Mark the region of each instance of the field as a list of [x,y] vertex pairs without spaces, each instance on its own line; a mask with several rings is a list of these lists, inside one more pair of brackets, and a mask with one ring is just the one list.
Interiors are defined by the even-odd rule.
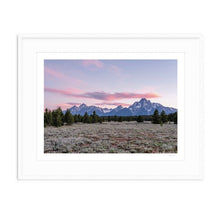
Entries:
[[177,124],[165,124],[162,126],[158,124],[130,122],[103,122],[105,123],[87,124],[77,123],[70,126],[54,127],[48,127],[44,128],[44,152],[47,153],[177,153]]

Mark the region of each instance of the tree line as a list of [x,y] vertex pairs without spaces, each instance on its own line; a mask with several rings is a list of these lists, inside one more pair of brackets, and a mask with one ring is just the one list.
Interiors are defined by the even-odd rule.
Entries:
[[174,124],[177,124],[177,112],[173,113],[167,115],[164,110],[159,114],[158,110],[156,109],[154,112],[154,113],[152,117],[152,123],[157,124],[161,124],[169,122],[174,122]]
[[65,125],[71,125],[78,122],[85,123],[101,123],[105,121],[107,122],[114,121],[118,122],[129,121],[135,121],[139,122],[150,121],[155,124],[161,124],[169,122],[173,122],[177,125],[177,112],[166,115],[164,111],[163,111],[159,114],[158,110],[157,109],[155,110],[153,115],[149,115],[129,116],[98,116],[94,110],[92,115],[88,115],[87,111],[83,116],[79,114],[72,115],[69,109],[66,110],[65,114],[63,113],[61,108],[60,107],[55,110],[51,111],[46,108],[44,114],[44,127],[48,126],[52,126],[59,127]]

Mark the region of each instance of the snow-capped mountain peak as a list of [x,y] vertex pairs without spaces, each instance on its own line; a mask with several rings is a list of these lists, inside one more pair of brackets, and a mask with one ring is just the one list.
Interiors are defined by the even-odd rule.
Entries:
[[120,105],[115,108],[113,109],[117,110],[115,109],[120,110],[124,108],[122,107],[124,106]]
[[166,107],[158,103],[153,103],[145,98],[143,98],[138,102],[134,102],[133,104],[128,107],[124,107],[121,105],[117,106],[117,107],[112,109],[108,108],[103,108],[95,106],[88,106],[84,103],[79,106],[80,107],[74,106],[70,109],[71,114],[77,114],[84,115],[86,111],[89,115],[93,113],[94,110],[98,116],[115,116],[113,115],[121,116],[126,116],[145,115],[152,115],[156,109],[160,112],[164,110],[166,114],[168,114],[173,113],[177,111],[177,109],[169,107]]
[[87,107],[87,105],[83,103],[84,104],[82,104],[78,107],[81,109]]

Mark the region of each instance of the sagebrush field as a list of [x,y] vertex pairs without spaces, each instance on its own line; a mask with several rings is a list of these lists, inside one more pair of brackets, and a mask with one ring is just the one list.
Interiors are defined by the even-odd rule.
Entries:
[[105,122],[101,124],[100,123],[90,124],[76,123],[70,126],[54,127],[48,127],[44,128],[44,152],[47,153],[177,153],[177,124],[163,124],[162,126],[159,124],[152,124],[148,122],[141,123],[133,122]]

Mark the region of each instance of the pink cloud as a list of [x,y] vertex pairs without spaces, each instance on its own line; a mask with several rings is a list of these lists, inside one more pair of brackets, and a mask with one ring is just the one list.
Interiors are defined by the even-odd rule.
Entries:
[[70,96],[74,96],[74,93],[77,93],[83,91],[81,90],[76,88],[72,88],[68,90],[63,90],[51,88],[45,87],[44,90],[46,92],[56,93],[58,94]]
[[65,104],[67,104],[73,106],[78,106],[82,104],[82,103],[73,102],[69,102]]
[[56,71],[47,67],[44,67],[44,73],[47,74],[51,75],[57,78],[64,78],[65,76],[63,73]]
[[56,107],[58,108],[59,107],[63,110],[65,110],[74,106],[78,106],[82,103],[75,103],[69,102],[71,103],[66,103],[58,104]]
[[58,108],[59,107],[63,110],[67,109],[73,106],[70,105],[65,103],[62,104],[58,104],[56,107]]
[[71,76],[65,75],[65,74],[58,71],[56,71],[47,67],[44,67],[44,72],[47,77],[47,75],[49,76],[53,76],[53,77],[62,79],[71,80],[71,82],[76,83],[79,85],[85,84],[85,82],[79,79],[75,78]]
[[102,103],[97,103],[94,105],[103,106],[109,105],[112,106],[117,106],[122,105],[120,106],[127,107],[131,105],[131,104],[124,103],[120,103],[119,101],[119,103],[117,102],[111,103],[113,102],[108,103],[110,102],[104,102]]
[[76,88],[70,88],[66,90],[73,93],[82,93],[83,91],[83,90]]
[[111,101],[124,99],[139,98],[145,98],[149,99],[152,98],[156,98],[161,97],[156,93],[124,93],[126,92],[118,93],[114,93],[96,92],[90,92],[79,94],[77,92],[75,93],[69,90],[61,90],[50,88],[45,87],[45,92],[50,92],[68,96],[71,96],[77,98],[84,98],[100,100],[107,101]]
[[116,93],[110,94],[112,93],[98,92],[89,92],[91,93],[86,93],[82,94],[82,97],[87,98],[91,98],[101,100],[110,101],[123,99],[138,98],[154,98],[161,97],[158,94],[154,93],[124,93],[126,92],[120,93]]
[[83,60],[82,62],[83,66],[88,67],[86,66],[90,66],[98,68],[102,68],[104,66],[103,62],[102,62],[98,60]]
[[114,73],[119,74],[121,73],[121,70],[118,66],[112,65],[111,68]]

